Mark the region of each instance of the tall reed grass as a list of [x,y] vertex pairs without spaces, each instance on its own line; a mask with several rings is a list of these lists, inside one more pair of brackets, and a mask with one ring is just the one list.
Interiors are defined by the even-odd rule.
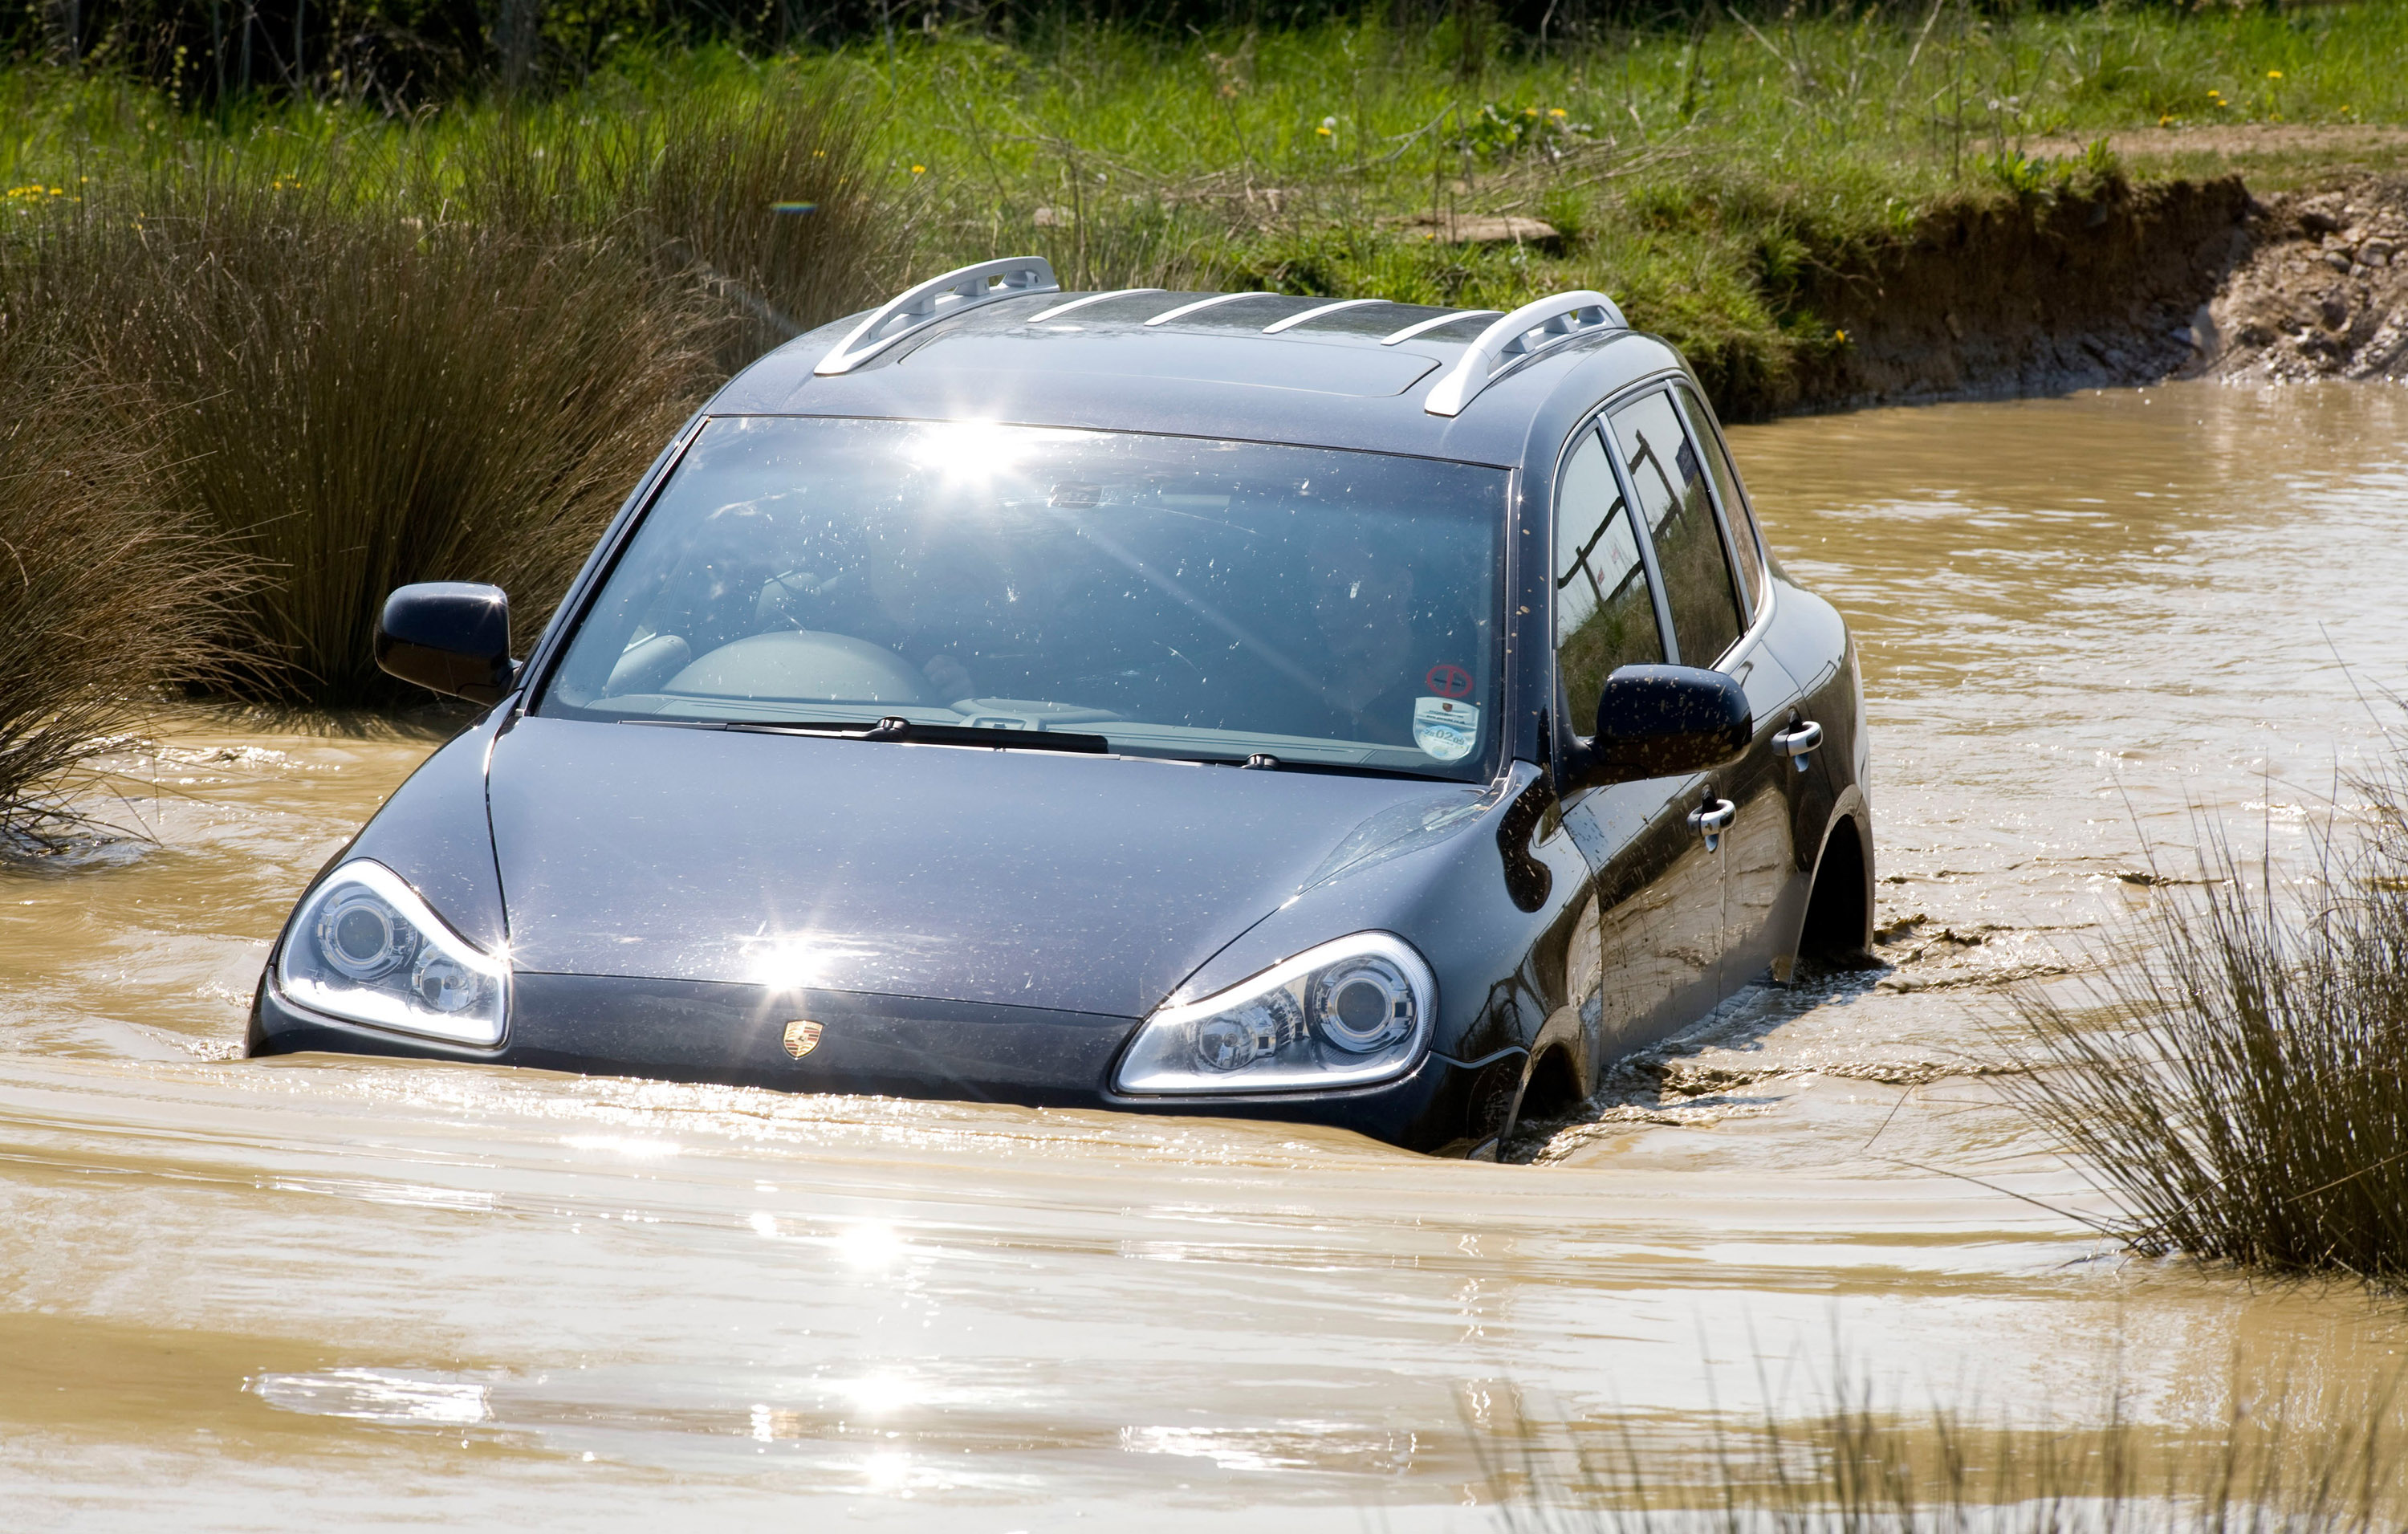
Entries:
[[189,522],[160,511],[160,490],[177,472],[154,443],[121,430],[128,403],[86,377],[55,324],[8,299],[9,263],[0,255],[0,851],[11,855],[45,850],[80,824],[73,791],[79,770],[113,737],[143,726],[165,686],[224,682],[232,674],[216,621],[244,586],[239,562]]
[[2114,1398],[2086,1421],[1974,1422],[1947,1407],[1918,1414],[1876,1408],[1869,1387],[1842,1388],[1827,1411],[1798,1416],[1721,1417],[1705,1431],[1621,1419],[1543,1423],[1512,1402],[1489,1423],[1469,1422],[1471,1446],[1497,1524],[1512,1534],[2369,1534],[2400,1527],[2408,1498],[2380,1383],[2311,1402],[2279,1390],[2253,1405],[2238,1399],[2223,1424],[2190,1428],[2141,1424]]
[[[605,522],[683,416],[729,371],[771,343],[844,311],[890,280],[902,238],[869,172],[861,121],[842,93],[795,89],[732,104],[706,99],[577,130],[498,113],[448,142],[391,135],[229,147],[152,168],[95,177],[8,230],[21,301],[56,315],[64,342],[124,413],[108,443],[139,442],[177,472],[143,480],[130,501],[157,525],[202,527],[260,576],[230,601],[246,692],[318,704],[377,703],[397,695],[370,659],[371,626],[385,592],[413,580],[489,580],[510,590],[523,633],[543,622]],[[104,450],[65,443],[65,462]]]
[[2250,864],[2212,824],[2193,884],[2171,883],[2144,921],[2140,955],[2109,968],[2086,994],[2026,993],[2020,999],[2029,1074],[2006,1080],[2008,1093],[2061,1143],[2116,1204],[2118,1234],[2143,1252],[2179,1252],[2280,1271],[2336,1270],[2391,1286],[2408,1284],[2408,753],[2358,783],[2356,826],[2320,836],[2316,866],[2293,882],[2264,858]]

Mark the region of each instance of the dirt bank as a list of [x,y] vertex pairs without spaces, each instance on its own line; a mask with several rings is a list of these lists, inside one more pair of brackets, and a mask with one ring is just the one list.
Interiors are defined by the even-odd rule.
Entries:
[[1799,367],[1798,405],[1817,409],[1941,398],[2040,394],[2165,377],[2193,366],[2201,351],[2206,312],[2228,278],[2249,256],[2255,201],[2238,177],[2135,186],[2114,182],[2091,194],[1941,210],[1902,241],[1814,278],[1803,296],[1809,308],[1844,337],[1844,342]]
[[2358,174],[2312,192],[2254,195],[2239,176],[2108,185],[2092,194],[1941,210],[1901,241],[1823,268],[1803,290],[1801,306],[1845,339],[1800,364],[1776,409],[1814,410],[1926,400],[2036,394],[2199,375],[2263,380],[2408,378],[2408,177]]

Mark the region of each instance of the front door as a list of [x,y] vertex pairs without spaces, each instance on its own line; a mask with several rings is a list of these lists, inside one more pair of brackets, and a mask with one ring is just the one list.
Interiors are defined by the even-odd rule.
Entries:
[[1709,481],[1708,459],[1667,391],[1653,391],[1614,409],[1610,425],[1649,535],[1666,595],[1675,663],[1721,670],[1741,681],[1756,723],[1750,748],[1738,761],[1697,781],[1699,842],[1709,840],[1722,887],[1716,996],[1727,996],[1768,972],[1775,903],[1794,865],[1789,792],[1780,774],[1790,767],[1772,741],[1786,725],[1797,689],[1775,657],[1749,633],[1750,607]]
[[[1563,803],[1564,825],[1594,871],[1598,940],[1596,991],[1581,1008],[1592,1068],[1658,1039],[1713,1004],[1723,915],[1720,869],[1686,823],[1698,785],[1690,778],[1670,778],[1573,791]],[[1572,735],[1588,736],[1604,681],[1619,666],[1665,662],[1664,605],[1651,577],[1643,535],[1617,481],[1594,422],[1569,443],[1556,495],[1552,566],[1557,701]]]

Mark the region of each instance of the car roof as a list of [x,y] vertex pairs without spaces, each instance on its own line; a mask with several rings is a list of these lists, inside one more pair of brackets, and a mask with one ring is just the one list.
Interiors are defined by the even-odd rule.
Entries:
[[932,420],[968,419],[1363,449],[1507,466],[1522,463],[1534,420],[1567,386],[1598,400],[1628,381],[1681,366],[1664,342],[1612,324],[1568,334],[1509,364],[1452,417],[1426,409],[1432,390],[1494,321],[1498,311],[1253,293],[1049,289],[993,297],[915,327],[840,372],[815,372],[863,326],[858,314],[798,337],[746,367],[706,409],[710,414],[788,414]]

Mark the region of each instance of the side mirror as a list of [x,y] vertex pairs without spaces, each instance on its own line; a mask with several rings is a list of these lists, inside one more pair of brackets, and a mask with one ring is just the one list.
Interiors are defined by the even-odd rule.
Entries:
[[1719,767],[1744,752],[1753,737],[1753,718],[1743,689],[1731,678],[1713,670],[1673,666],[1626,666],[1612,673],[1601,691],[1594,736],[1580,775],[1584,783],[1604,783],[1675,775]]
[[462,582],[428,582],[402,586],[388,595],[374,635],[374,658],[380,668],[393,675],[441,694],[490,704],[506,695],[515,679],[518,665],[510,657],[509,606],[507,594],[494,585]]

